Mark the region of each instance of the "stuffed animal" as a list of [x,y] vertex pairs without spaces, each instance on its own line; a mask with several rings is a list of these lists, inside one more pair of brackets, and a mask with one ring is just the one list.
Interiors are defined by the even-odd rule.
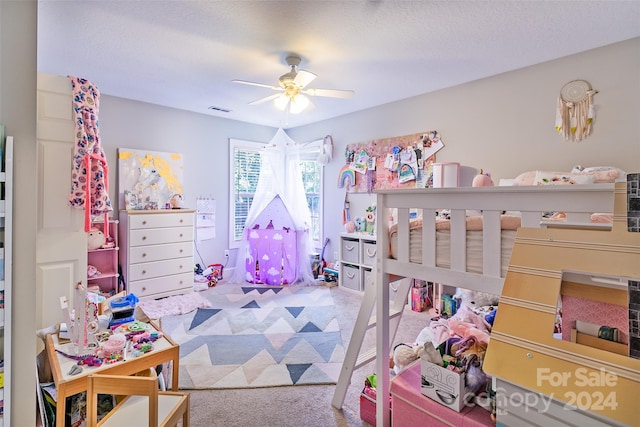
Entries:
[[173,194],[169,200],[170,207],[173,209],[181,209],[183,206],[183,198],[182,194]]
[[101,230],[97,228],[92,227],[88,233],[87,242],[87,246],[89,250],[93,250],[101,248],[106,242],[106,238]]
[[396,345],[393,350],[393,353],[390,359],[390,367],[397,376],[401,372],[409,365],[414,361],[418,359],[417,351],[418,347],[414,344],[408,344],[402,343]]
[[490,186],[494,186],[494,182],[492,181],[490,173],[486,173],[481,169],[479,174],[475,176],[472,182],[472,187]]
[[344,224],[345,230],[346,232],[351,233],[355,232],[356,228],[356,226],[354,222],[353,221],[349,221]]
[[402,343],[395,346],[391,357],[390,358],[390,367],[396,375],[403,371],[408,366],[413,362],[420,359],[442,366],[443,361],[441,356],[430,341],[423,345]]
[[500,297],[497,295],[460,288],[457,288],[454,298],[455,299],[460,301],[460,306],[465,305],[477,312],[481,307],[497,305]]

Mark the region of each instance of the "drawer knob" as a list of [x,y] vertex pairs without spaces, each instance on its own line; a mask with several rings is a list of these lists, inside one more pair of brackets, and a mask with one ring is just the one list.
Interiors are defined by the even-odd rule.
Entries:
[[183,267],[184,266],[180,265],[179,268],[182,269]]
[[144,270],[143,269],[142,274],[146,274],[146,270]]
[[142,240],[146,240],[147,238],[148,237],[144,236],[143,235]]
[[183,237],[183,233],[180,233],[179,237]]
[[146,257],[147,255],[148,254],[144,253],[143,252],[142,257]]
[[144,225],[148,224],[147,223],[147,221],[145,220],[141,223]]
[[142,287],[142,290],[143,292],[147,290],[146,287]]
[[180,280],[179,283],[182,284],[183,284],[183,280]]
[[181,218],[179,222],[182,223],[185,221],[182,219]]
[[179,253],[183,253],[183,251],[185,250],[181,249],[180,248]]

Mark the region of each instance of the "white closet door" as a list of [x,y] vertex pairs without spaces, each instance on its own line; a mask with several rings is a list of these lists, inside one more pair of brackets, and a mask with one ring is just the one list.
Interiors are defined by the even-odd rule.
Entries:
[[74,284],[80,281],[86,287],[87,249],[87,239],[84,230],[84,210],[69,207],[68,201],[71,184],[72,156],[74,151],[74,125],[71,82],[67,77],[38,73],[37,165],[38,187],[37,200],[38,212],[37,216],[36,273],[36,298],[37,328],[44,328],[65,320],[59,300],[66,298],[72,304]]

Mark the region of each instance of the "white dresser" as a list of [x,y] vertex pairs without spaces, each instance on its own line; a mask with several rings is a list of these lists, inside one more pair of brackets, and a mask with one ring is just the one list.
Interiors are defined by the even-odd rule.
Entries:
[[191,292],[193,288],[193,273],[194,269],[193,250],[194,224],[194,210],[183,209],[179,210],[129,210],[120,212],[120,260],[128,292],[135,294],[139,299],[165,297],[170,295]]

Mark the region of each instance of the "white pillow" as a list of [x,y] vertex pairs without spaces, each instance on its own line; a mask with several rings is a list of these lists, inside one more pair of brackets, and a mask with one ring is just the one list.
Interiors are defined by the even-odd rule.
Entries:
[[594,176],[594,183],[612,183],[619,179],[626,179],[626,172],[620,169],[615,167],[605,166],[597,166],[595,167],[589,167],[582,170],[581,173],[590,175]]
[[551,172],[537,171],[534,180],[533,185],[564,185],[587,184],[593,184],[595,181],[595,176],[589,174],[579,173],[581,174],[573,173],[567,173]]

